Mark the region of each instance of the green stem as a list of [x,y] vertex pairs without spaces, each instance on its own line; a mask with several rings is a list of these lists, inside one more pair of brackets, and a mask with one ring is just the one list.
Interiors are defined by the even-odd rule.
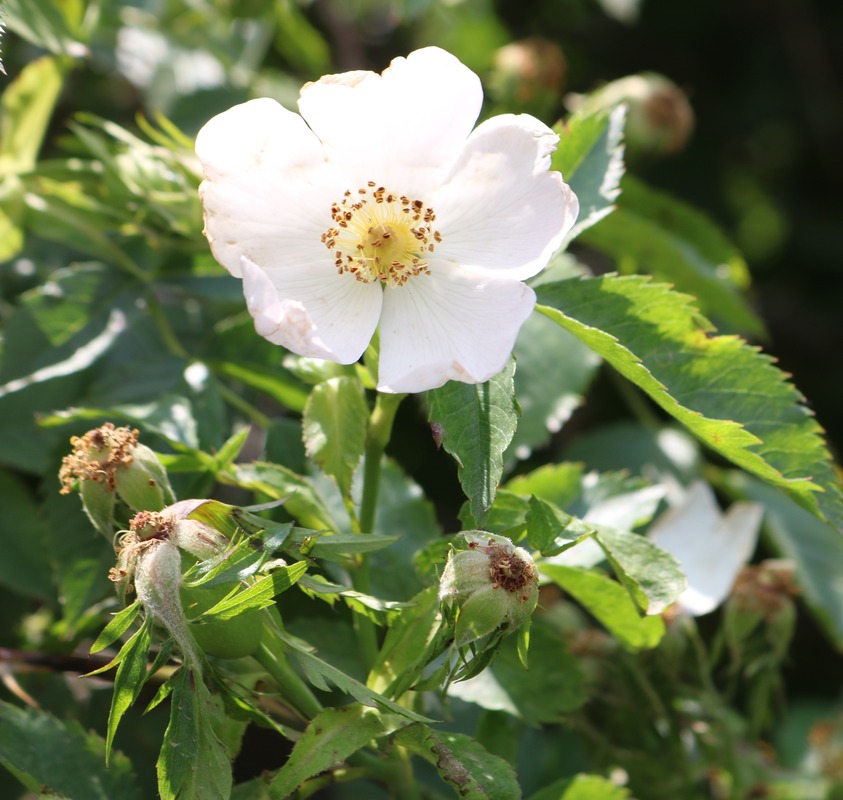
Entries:
[[147,309],[155,323],[169,353],[176,356],[186,359],[191,359],[190,355],[181,344],[167,319],[159,302],[153,291],[149,291],[146,295]]
[[[406,395],[379,393],[370,420],[364,450],[364,478],[360,511],[358,522],[358,530],[364,534],[372,532],[375,524],[382,462],[384,450],[389,441],[396,412],[400,403]],[[361,653],[367,666],[371,667],[375,661],[378,649],[376,630],[374,624],[370,619],[359,614],[354,614],[354,625]],[[354,588],[358,591],[368,594],[370,589],[369,562],[363,555],[352,577]]]
[[284,701],[309,721],[319,713],[323,707],[309,687],[290,664],[284,651],[284,646],[276,634],[275,625],[280,625],[280,618],[270,610],[270,615],[273,619],[271,624],[265,624],[263,639],[254,657],[277,685],[283,697]]
[[395,416],[399,405],[406,395],[378,393],[375,407],[370,420],[365,445],[364,480],[359,520],[362,533],[369,533],[373,531],[375,523],[383,453],[389,441]]

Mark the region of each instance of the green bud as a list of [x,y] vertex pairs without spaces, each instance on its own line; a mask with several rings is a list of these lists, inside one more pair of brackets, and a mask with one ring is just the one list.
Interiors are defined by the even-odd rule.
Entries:
[[459,648],[497,631],[508,633],[520,627],[530,618],[538,599],[538,579],[534,562],[527,550],[514,546],[508,538],[481,531],[472,531],[461,534],[467,545],[467,550],[451,552],[440,582],[439,596],[447,611],[456,613],[455,644]]
[[643,73],[625,77],[609,83],[589,95],[571,95],[566,98],[566,104],[574,110],[584,113],[591,113],[603,109],[612,109],[623,102],[628,108],[625,129],[625,140],[628,150],[632,155],[645,153],[670,155],[682,151],[692,132],[694,125],[694,113],[686,95],[678,86],[664,76],[654,73]]

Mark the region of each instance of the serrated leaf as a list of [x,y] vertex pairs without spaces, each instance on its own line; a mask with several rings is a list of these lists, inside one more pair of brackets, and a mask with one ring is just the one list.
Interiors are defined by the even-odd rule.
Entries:
[[570,242],[583,231],[594,225],[613,211],[615,201],[620,193],[619,184],[624,171],[622,138],[626,109],[620,106],[610,112],[604,111],[587,115],[575,114],[565,122],[560,134],[560,142],[552,158],[552,168],[560,171],[577,196],[580,206],[578,221],[567,236],[566,242]]
[[388,730],[378,713],[358,705],[325,709],[314,718],[296,744],[286,763],[271,782],[269,788],[269,797],[275,800],[282,800],[291,794],[307,779],[332,768],[369,743],[373,739]]
[[569,594],[584,607],[629,649],[649,649],[656,646],[664,634],[664,625],[660,617],[641,617],[625,588],[618,583],[597,572],[562,565],[541,563],[540,571]]
[[291,587],[307,571],[307,564],[304,560],[287,567],[278,567],[269,575],[259,578],[254,584],[230,597],[226,597],[204,613],[202,617],[211,617],[222,620],[231,619],[253,608],[263,608],[272,605],[276,596]]
[[543,312],[584,341],[712,449],[753,474],[788,490],[801,505],[843,528],[843,495],[819,426],[802,403],[802,397],[766,355],[734,336],[712,336],[710,323],[691,306],[691,298],[640,276],[606,276],[592,279],[568,281],[537,287]]
[[687,586],[687,581],[676,558],[643,536],[631,532],[598,526],[595,539],[604,551],[616,576],[627,589],[636,605],[648,615],[659,614],[674,603]]
[[360,382],[354,378],[338,377],[322,382],[313,388],[304,410],[303,425],[303,437],[307,455],[327,474],[333,477],[344,497],[350,496],[352,478],[363,454],[369,417],[369,411]]
[[403,729],[393,736],[395,743],[422,757],[434,766],[442,780],[449,784],[465,800],[519,800],[522,796],[514,770],[510,764],[503,759],[490,753],[475,740],[463,734],[435,732],[426,725],[415,724]]
[[698,299],[702,311],[727,325],[732,330],[755,336],[765,336],[764,326],[741,292],[749,283],[748,268],[741,255],[716,226],[701,213],[670,196],[650,188],[628,174],[621,183],[622,190],[615,212],[585,233],[581,241],[615,257],[622,270],[646,273],[675,284],[679,290],[690,293]]
[[51,715],[35,709],[21,709],[0,700],[0,762],[21,780],[34,795],[43,796],[50,794],[89,800],[139,800],[143,795],[129,761],[122,753],[114,753],[107,768],[104,757],[105,744],[97,734],[84,731],[78,723],[71,721],[63,722]]
[[232,777],[228,754],[218,732],[225,720],[219,698],[212,696],[202,682],[187,668],[181,667],[172,679],[171,714],[157,764],[158,772],[158,788],[162,800],[229,800],[232,786]]
[[116,614],[115,614],[91,646],[90,653],[93,654],[98,652],[107,647],[118,639],[134,622],[137,618],[141,610],[140,602],[136,601]]
[[140,629],[126,642],[112,663],[119,662],[115,679],[107,727],[106,748],[106,762],[108,763],[115,735],[122,717],[128,708],[136,701],[142,687],[148,677],[147,659],[151,641],[152,617],[147,617]]
[[377,551],[388,547],[397,541],[399,537],[376,534],[365,534],[367,535],[323,532],[318,532],[307,529],[294,528],[285,546],[288,551],[328,560],[344,560],[350,555]]
[[427,393],[430,406],[429,420],[438,426],[442,437],[442,446],[458,463],[460,483],[470,502],[471,514],[479,524],[493,502],[499,481],[503,471],[503,453],[511,441],[517,425],[518,408],[514,393],[515,362],[511,358],[504,370],[484,384],[472,385],[454,381]]

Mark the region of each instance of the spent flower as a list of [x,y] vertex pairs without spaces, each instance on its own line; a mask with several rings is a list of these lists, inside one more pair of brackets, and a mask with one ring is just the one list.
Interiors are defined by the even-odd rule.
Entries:
[[259,335],[300,355],[350,364],[364,353],[377,329],[380,333],[378,389],[388,392],[417,392],[437,387],[452,379],[470,383],[483,382],[504,368],[519,329],[535,305],[535,294],[522,282],[542,270],[576,220],[579,201],[549,162],[559,138],[539,120],[527,115],[499,115],[474,127],[483,101],[479,78],[450,54],[438,48],[426,48],[394,61],[382,74],[360,71],[326,76],[301,88],[298,115],[268,98],[249,101],[212,118],[198,134],[195,148],[206,177],[200,188],[205,216],[205,232],[217,261],[242,280],[247,304]]
[[464,550],[451,552],[440,581],[439,597],[447,610],[458,610],[455,632],[455,643],[459,648],[499,630],[508,633],[522,626],[530,617],[536,606],[538,598],[538,578],[534,560],[524,548],[514,546],[508,538],[481,531],[471,531],[461,534],[468,547]]
[[109,422],[78,437],[71,437],[72,452],[63,458],[59,474],[63,494],[71,493],[77,482],[85,510],[98,529],[110,536],[112,532],[113,512],[115,495],[120,497],[132,510],[160,510],[175,498],[165,469],[154,452],[138,441],[138,430],[127,427],[118,427]]

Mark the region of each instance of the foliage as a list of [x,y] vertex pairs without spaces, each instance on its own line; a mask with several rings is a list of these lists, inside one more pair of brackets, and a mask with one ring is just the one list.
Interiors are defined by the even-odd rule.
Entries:
[[[820,626],[833,664],[843,643],[843,488],[825,434],[791,379],[753,342],[767,333],[751,299],[749,267],[730,237],[705,215],[648,183],[624,157],[624,107],[564,114],[552,163],[580,198],[580,219],[547,268],[529,282],[539,300],[502,372],[480,385],[453,382],[414,397],[376,393],[377,340],[357,365],[339,365],[291,354],[256,335],[239,285],[216,264],[204,239],[193,136],[211,116],[253,96],[270,95],[292,108],[299,85],[366,57],[380,65],[406,45],[446,45],[485,79],[492,111],[561,112],[561,85],[527,92],[500,53],[512,34],[490,3],[293,2],[5,0],[0,132],[0,519],[4,548],[0,561],[5,699],[0,702],[2,796],[215,798],[368,797],[604,800],[723,797],[834,797],[840,792],[843,713],[835,696],[819,710],[797,697],[793,704],[814,734],[793,745],[795,720],[781,714],[794,638]],[[688,587],[680,555],[658,549],[646,532],[664,513],[680,513],[683,486],[708,480],[724,505],[743,500],[764,506],[763,546],[718,613],[698,624],[672,605]],[[75,473],[59,494],[58,473],[70,439],[107,421],[135,430],[180,502],[142,509]],[[445,565],[469,564],[467,597],[447,595]],[[540,598],[530,621],[511,610]]]

